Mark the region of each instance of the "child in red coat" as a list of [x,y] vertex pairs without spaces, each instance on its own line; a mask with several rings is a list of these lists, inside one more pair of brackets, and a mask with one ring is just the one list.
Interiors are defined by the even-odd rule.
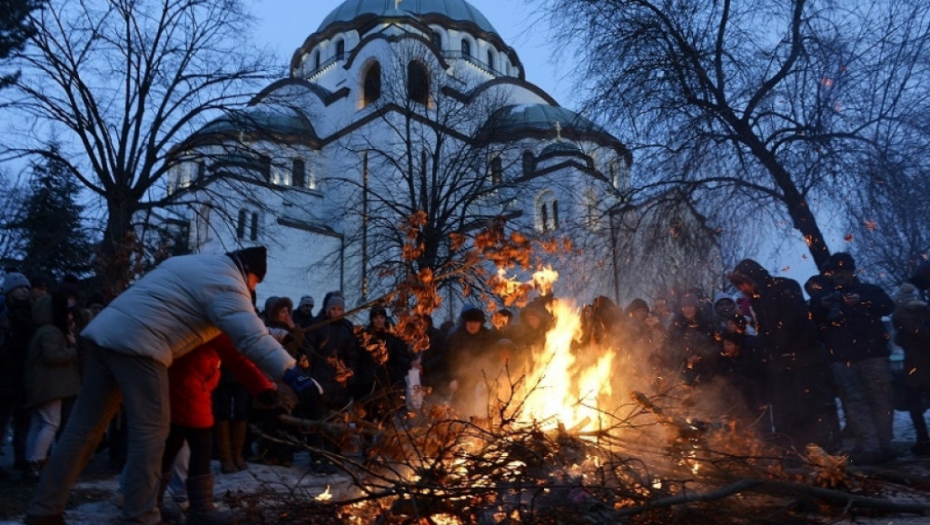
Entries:
[[172,463],[185,441],[190,445],[189,475],[186,483],[190,505],[187,524],[223,522],[213,504],[213,477],[210,466],[212,450],[212,428],[214,424],[211,394],[219,383],[221,362],[229,367],[237,377],[261,403],[276,404],[277,394],[275,385],[266,378],[253,363],[238,352],[229,338],[222,334],[188,354],[174,361],[169,369],[171,424],[162,463],[163,476],[159,500],[160,508],[170,476]]

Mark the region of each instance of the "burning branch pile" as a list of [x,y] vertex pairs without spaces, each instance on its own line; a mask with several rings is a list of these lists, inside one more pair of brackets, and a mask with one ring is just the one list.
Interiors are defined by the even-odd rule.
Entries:
[[[499,404],[488,419],[461,419],[445,406],[434,406],[428,414],[407,414],[373,433],[369,426],[362,432],[374,438],[361,458],[333,457],[351,479],[351,487],[341,498],[323,501],[298,498],[289,502],[288,517],[304,516],[314,523],[521,523],[665,523],[822,523],[825,518],[853,514],[922,514],[930,512],[930,502],[916,499],[919,492],[902,485],[890,485],[847,468],[844,458],[829,456],[815,448],[786,462],[787,453],[772,449],[727,422],[690,422],[659,408],[662,398],[633,392],[631,401],[603,418],[607,425],[572,428],[525,423],[512,416],[521,402],[513,398]],[[342,428],[344,437],[358,435],[348,424]],[[893,493],[902,500],[888,498]]]
[[[575,523],[598,524],[822,523],[836,516],[887,513],[920,515],[930,512],[930,499],[900,477],[893,484],[849,467],[844,457],[831,456],[815,446],[802,452],[777,449],[759,437],[752,425],[697,405],[693,398],[712,395],[689,386],[656,382],[637,356],[624,355],[623,349],[576,345],[581,316],[572,303],[551,298],[547,303],[554,320],[543,344],[524,359],[508,360],[496,367],[485,367],[475,393],[482,409],[465,414],[444,403],[427,403],[422,409],[384,410],[376,421],[362,409],[336,414],[322,422],[285,418],[295,431],[290,443],[305,446],[312,454],[326,456],[351,480],[337,491],[311,497],[298,494],[263,514],[262,522],[289,522],[378,524],[387,523],[446,524]],[[473,257],[473,264],[492,259],[502,269],[491,280],[495,291],[506,293],[505,304],[521,303],[548,280],[538,274],[533,283],[513,283],[505,274],[516,265],[526,269],[530,265],[525,238],[505,235],[499,223],[475,245],[493,256]],[[400,318],[400,331],[414,348],[423,349],[420,316],[438,305],[434,274],[412,276],[408,286],[387,299]],[[343,455],[305,444],[298,434],[322,429],[339,436],[341,449],[359,452]]]

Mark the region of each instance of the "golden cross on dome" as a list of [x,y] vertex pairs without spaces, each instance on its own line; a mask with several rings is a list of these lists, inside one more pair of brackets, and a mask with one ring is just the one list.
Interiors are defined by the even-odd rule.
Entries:
[[561,142],[562,137],[561,136],[561,132],[562,128],[560,122],[556,120],[555,126],[554,126],[557,133],[557,141]]
[[399,4],[403,1],[401,0],[394,0],[395,10],[398,10],[399,8]]

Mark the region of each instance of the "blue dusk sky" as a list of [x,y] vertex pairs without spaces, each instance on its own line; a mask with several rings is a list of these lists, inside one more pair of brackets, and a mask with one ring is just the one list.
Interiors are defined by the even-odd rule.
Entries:
[[[550,28],[547,22],[541,20],[541,12],[525,0],[469,0],[470,4],[482,12],[506,43],[515,49],[523,63],[527,80],[537,85],[550,94],[563,106],[572,107],[571,92],[570,68],[554,64],[552,58],[554,50],[549,41]],[[343,0],[260,0],[250,3],[250,7],[257,20],[255,36],[259,44],[267,44],[278,53],[283,68],[288,64],[292,54],[310,34],[316,31],[322,21],[330,12],[343,3]]]

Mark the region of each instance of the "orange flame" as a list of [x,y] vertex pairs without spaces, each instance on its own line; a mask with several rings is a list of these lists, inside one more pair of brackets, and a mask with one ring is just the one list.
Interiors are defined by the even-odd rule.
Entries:
[[598,428],[601,424],[603,415],[599,407],[612,393],[611,382],[612,366],[615,356],[613,350],[607,350],[591,365],[580,369],[572,349],[572,344],[580,336],[581,322],[579,309],[570,302],[558,299],[551,302],[550,311],[554,317],[554,324],[547,334],[545,344],[533,357],[533,366],[527,377],[524,407],[519,419],[527,423],[535,423],[544,428],[553,428],[559,425],[572,430],[589,430]]

